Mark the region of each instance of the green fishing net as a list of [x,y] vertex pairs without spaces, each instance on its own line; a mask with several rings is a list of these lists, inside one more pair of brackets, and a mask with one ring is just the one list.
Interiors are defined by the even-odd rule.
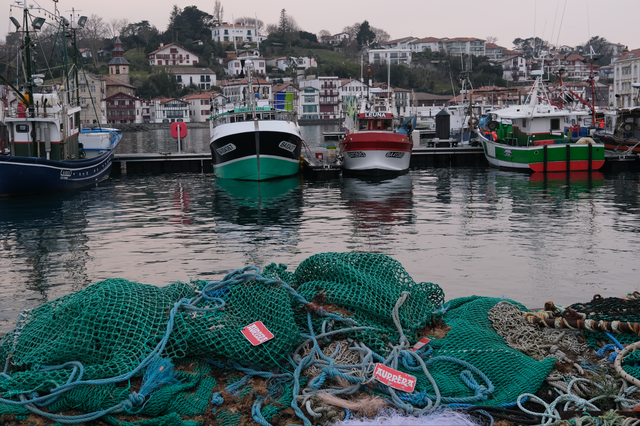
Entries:
[[[107,379],[130,373],[166,338],[166,345],[160,357],[173,361],[173,381],[164,383],[148,395],[142,405],[101,418],[109,424],[160,426],[185,426],[193,424],[193,418],[207,413],[219,424],[234,426],[250,413],[236,413],[228,407],[214,407],[211,397],[245,376],[229,367],[231,360],[261,371],[293,371],[289,357],[305,340],[303,334],[309,334],[309,319],[315,334],[354,327],[367,328],[340,334],[363,344],[385,357],[400,340],[400,333],[391,313],[404,292],[411,293],[398,310],[398,322],[412,345],[439,319],[452,327],[447,336],[433,340],[434,356],[463,360],[474,368],[441,359],[429,367],[443,395],[449,397],[468,398],[471,403],[498,405],[514,402],[520,393],[536,391],[553,365],[553,360],[536,361],[508,347],[491,328],[486,312],[500,300],[475,297],[451,301],[445,314],[444,293],[437,284],[414,281],[398,261],[382,254],[364,253],[324,253],[308,257],[292,272],[283,264],[266,266],[260,275],[247,269],[230,274],[227,280],[214,283],[196,281],[159,287],[117,279],[105,280],[46,304],[23,315],[14,331],[4,336],[0,343],[0,361],[8,360],[8,374],[0,377],[0,396],[16,400],[18,394],[32,395],[34,391],[42,395],[78,377],[73,366],[51,371],[41,369],[79,360],[83,367],[83,380]],[[144,368],[128,380],[73,387],[44,409],[50,412],[99,412],[120,403],[145,385]],[[267,422],[279,417],[293,400],[292,382],[283,383],[272,399],[265,402],[260,411]],[[242,334],[241,329],[259,320],[275,337],[254,347]],[[265,391],[243,382],[238,391],[224,398],[264,398]],[[477,370],[486,375],[496,388],[489,401],[473,399],[484,380]],[[31,412],[24,407],[0,404],[0,415],[26,416]],[[418,379],[417,391],[431,394],[433,390],[425,375],[414,372]],[[189,309],[184,306],[215,284],[215,289]],[[470,370],[473,381],[466,384],[460,375]],[[235,280],[244,274],[249,278]]]

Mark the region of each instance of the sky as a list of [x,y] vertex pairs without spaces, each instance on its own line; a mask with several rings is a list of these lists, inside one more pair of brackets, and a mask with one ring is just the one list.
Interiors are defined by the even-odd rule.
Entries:
[[[601,36],[611,42],[623,44],[632,49],[640,48],[640,34],[637,30],[637,20],[640,4],[638,0],[589,1],[585,0],[537,0],[533,1],[513,0],[404,0],[397,4],[380,1],[323,0],[319,1],[281,0],[276,3],[262,0],[247,0],[239,1],[221,0],[224,10],[224,20],[230,22],[233,17],[256,16],[266,24],[277,23],[282,9],[296,20],[301,29],[316,34],[324,29],[334,34],[341,32],[344,27],[368,20],[371,26],[385,30],[394,39],[411,36],[420,37],[474,37],[485,39],[489,36],[497,37],[497,44],[510,49],[515,38],[540,37],[555,44],[574,46],[586,42],[590,37]],[[192,0],[179,2],[175,0],[132,1],[128,0],[86,1],[59,0],[57,9],[68,16],[73,7],[83,15],[97,14],[107,21],[125,17],[131,23],[147,20],[161,31],[165,31],[173,5],[183,8],[192,5],[208,13],[213,13],[214,0]],[[10,28],[9,13],[2,13],[5,17],[0,19],[0,36],[4,36]],[[54,4],[52,0],[37,0],[41,6],[52,12]],[[8,11],[14,1],[1,0]],[[21,12],[14,9],[12,15],[18,18]],[[27,0],[27,4],[33,4],[34,0]]]

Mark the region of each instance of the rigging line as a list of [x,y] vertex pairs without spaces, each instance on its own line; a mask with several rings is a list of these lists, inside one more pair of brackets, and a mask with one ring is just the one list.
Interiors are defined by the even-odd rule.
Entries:
[[557,3],[556,6],[556,11],[554,17],[554,22],[553,24],[551,37],[550,40],[552,44],[553,42],[553,38],[554,36],[556,23],[558,10],[559,3]]
[[567,0],[565,0],[565,5],[564,3],[563,11],[561,19],[560,24],[558,31],[557,42],[556,40],[556,44],[557,46],[559,41],[560,35],[560,34],[562,26],[564,15],[566,8]]
[[[37,32],[35,32],[35,37],[42,51],[46,67],[45,70],[48,70],[49,74],[50,74],[52,79],[54,78],[51,66],[50,65],[48,59],[47,61],[47,56],[42,42],[40,39],[40,34]],[[56,36],[56,41],[57,39],[57,34]],[[39,68],[38,71],[40,70]]]

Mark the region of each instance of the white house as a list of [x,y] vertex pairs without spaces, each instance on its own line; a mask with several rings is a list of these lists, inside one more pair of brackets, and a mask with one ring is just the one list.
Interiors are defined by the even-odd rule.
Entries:
[[640,83],[640,48],[623,53],[618,60],[613,63],[614,67],[614,76],[613,93],[614,107],[619,108],[626,108],[640,105],[639,100],[639,88],[635,88],[631,85]]
[[438,52],[443,49],[443,40],[439,38],[431,37],[424,38],[418,39],[412,41],[408,44],[409,48],[414,52],[423,52],[428,49],[434,52]]
[[368,91],[369,86],[365,83],[359,80],[355,79],[342,79],[340,89],[340,100],[343,104],[348,96],[355,96],[359,99],[366,98]]
[[160,97],[158,98],[152,99],[151,108],[151,118],[152,122],[157,123],[190,122],[189,109],[189,102],[175,98],[168,98]]
[[216,74],[211,69],[207,68],[181,67],[175,67],[173,68],[168,68],[167,72],[175,75],[178,83],[180,83],[183,88],[192,84],[203,90],[207,90],[216,85]]
[[370,49],[368,52],[368,57],[369,63],[388,64],[388,63],[395,64],[410,65],[411,62],[412,52],[410,49]]
[[226,98],[218,93],[208,92],[210,93],[193,94],[185,96],[185,97],[181,99],[189,103],[189,116],[191,122],[207,122],[211,114],[211,105],[212,99],[219,106],[223,106],[227,104]]
[[294,69],[294,70],[303,71],[311,67],[317,67],[317,62],[315,59],[306,57],[283,57],[276,59],[276,67],[283,71],[287,71],[291,65]]
[[194,53],[175,43],[164,45],[161,43],[160,48],[152,52],[148,56],[149,63],[153,66],[192,66],[199,62],[199,57]]
[[[240,75],[243,70],[246,75],[246,62],[251,62],[253,65],[253,74],[266,75],[266,62],[265,58],[261,57],[252,59],[244,59],[241,57],[237,58],[223,60],[223,63],[228,60],[226,69],[225,67],[225,72],[230,75]],[[245,68],[243,69],[242,65],[242,61],[245,61]]]
[[350,38],[348,33],[344,32],[333,35],[323,36],[322,36],[320,40],[323,44],[337,45],[344,41],[349,43]]
[[514,82],[523,82],[527,80],[528,76],[528,70],[527,63],[526,59],[522,53],[518,55],[512,55],[505,59],[497,61],[497,64],[502,66],[503,72],[503,79]]
[[266,36],[259,35],[254,22],[249,21],[244,24],[231,24],[227,23],[217,24],[212,27],[212,40],[218,42],[234,42],[234,36],[236,42],[260,42],[265,40]]
[[485,50],[486,40],[475,38],[463,38],[459,37],[457,38],[443,39],[443,44],[444,48],[449,54],[457,56],[464,54],[470,54],[476,56],[485,56]]
[[419,39],[415,37],[405,37],[380,43],[380,47],[387,49],[410,49],[410,43]]
[[[234,104],[241,104],[246,101],[247,93],[246,94],[247,82],[247,78],[243,79],[238,79],[222,81],[220,86],[221,86],[223,96],[228,99],[228,102]],[[253,78],[253,84],[254,94],[257,99],[273,101],[272,92],[272,82],[257,78]]]

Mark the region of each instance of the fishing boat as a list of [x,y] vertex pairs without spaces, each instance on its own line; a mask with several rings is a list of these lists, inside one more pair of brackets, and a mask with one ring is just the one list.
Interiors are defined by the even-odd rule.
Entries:
[[413,146],[410,132],[397,128],[394,122],[393,114],[386,112],[364,112],[357,115],[355,129],[348,131],[345,138],[340,145],[343,172],[347,173],[376,175],[400,173],[408,170]]
[[549,97],[542,80],[542,73],[538,72],[526,103],[491,112],[482,131],[478,132],[477,138],[483,146],[486,158],[491,165],[500,168],[534,172],[581,171],[591,171],[600,169],[604,163],[604,145],[597,140],[590,137],[572,137],[565,135],[565,126],[580,120],[582,116],[588,115],[589,111],[572,111],[561,108],[549,101]]
[[97,128],[84,128],[80,130],[79,136],[80,156],[83,158],[94,158],[106,152],[115,150],[122,138],[122,130],[114,128],[105,128],[99,127]]
[[604,127],[599,127],[595,134],[604,144],[606,149],[616,151],[630,152],[640,153],[640,107],[632,107],[628,108],[622,108],[604,113]]
[[[41,7],[27,7],[26,2],[15,2],[23,10],[22,25],[12,16],[12,21],[18,30],[21,26],[24,39],[21,53],[23,57],[25,81],[20,84],[23,90],[6,81],[12,92],[5,120],[8,132],[8,142],[0,148],[0,196],[26,195],[71,190],[93,185],[109,177],[116,146],[120,140],[121,134],[111,133],[108,146],[102,146],[98,139],[82,135],[80,127],[80,107],[76,82],[77,66],[64,67],[62,84],[44,85],[44,74],[32,74],[32,43],[29,27],[36,31],[44,25],[44,18],[31,16],[31,12],[42,11]],[[67,37],[66,30],[73,31],[78,27],[74,18],[72,22],[49,12],[60,28],[61,40],[71,45],[63,45],[62,53],[66,56],[67,48],[77,49],[74,43],[75,37]],[[69,63],[66,57],[64,63]]]
[[243,57],[242,65],[247,71],[246,86],[242,89],[245,97],[242,105],[235,106],[220,113],[212,101],[212,114],[210,120],[210,147],[212,155],[214,173],[217,177],[242,180],[259,181],[295,175],[299,172],[302,141],[296,115],[291,106],[291,102],[286,102],[278,108],[258,99],[254,91],[252,73],[252,62]]

